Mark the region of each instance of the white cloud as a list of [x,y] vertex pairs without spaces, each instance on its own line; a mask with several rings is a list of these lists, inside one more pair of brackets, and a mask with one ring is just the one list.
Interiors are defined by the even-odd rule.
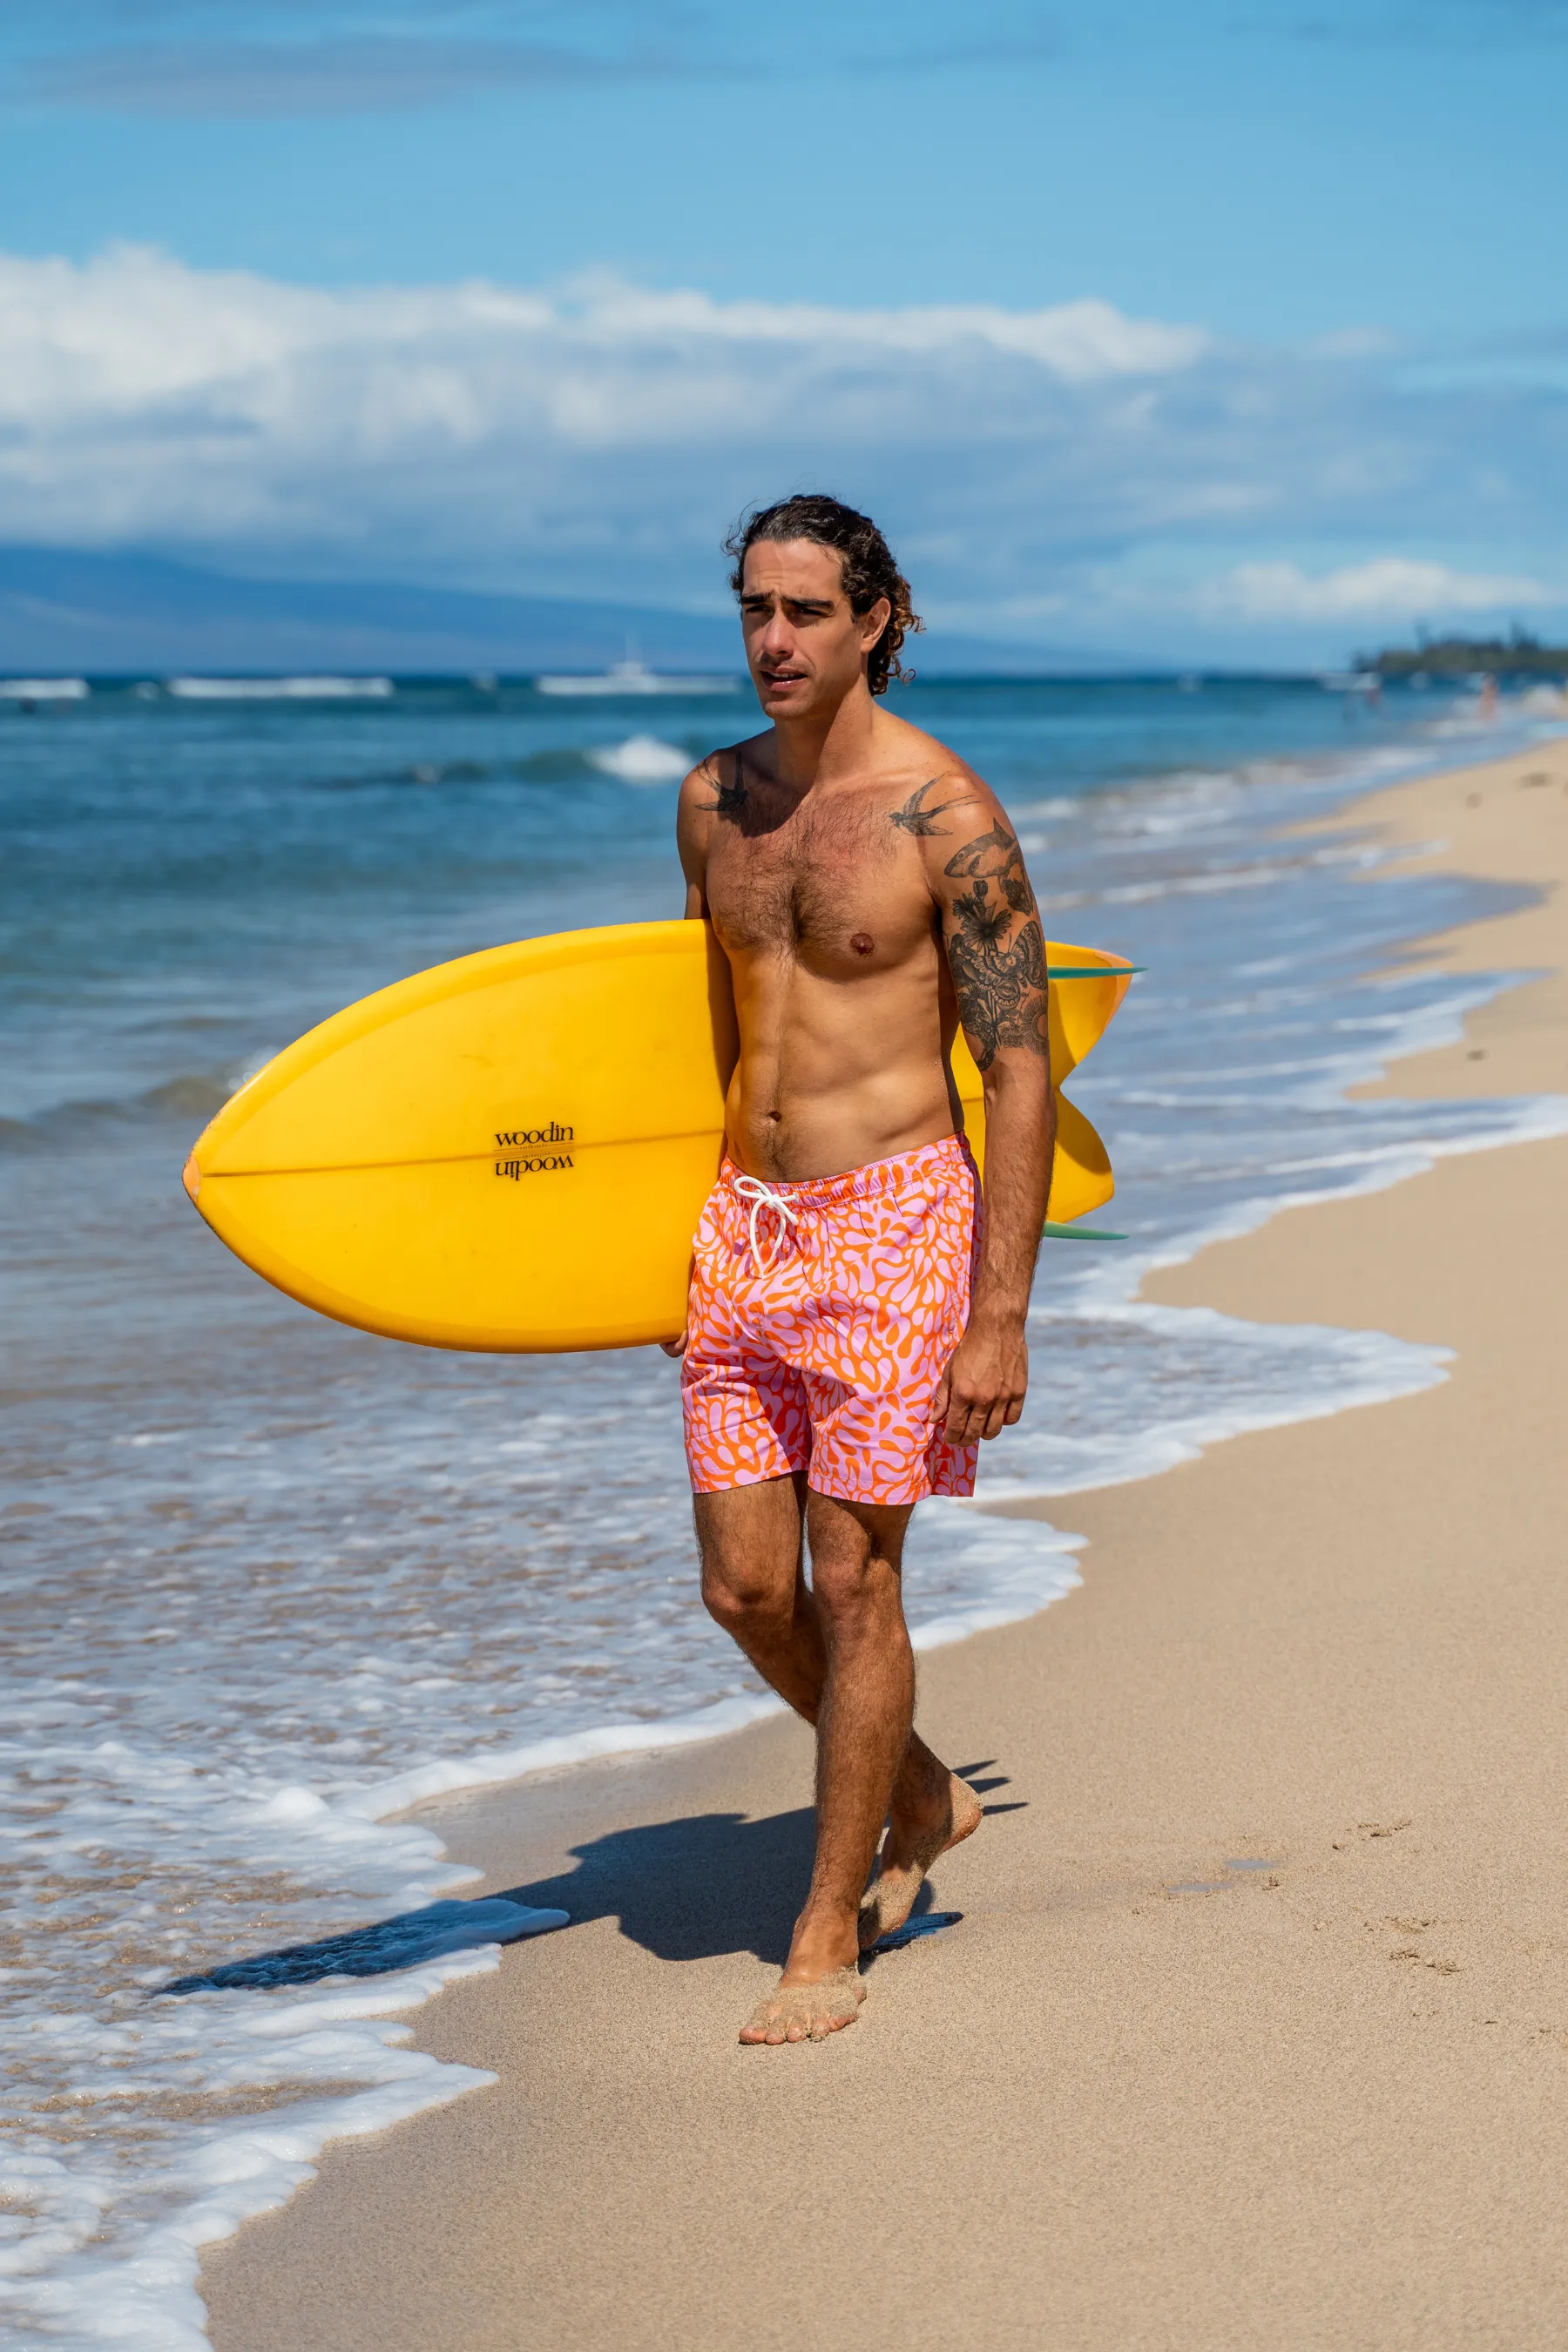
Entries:
[[[639,289],[605,276],[547,290],[484,283],[329,289],[189,267],[164,253],[121,247],[86,263],[0,256],[0,539],[92,547],[137,545],[273,568],[680,602],[721,595],[715,541],[742,506],[795,487],[835,488],[885,520],[921,593],[954,625],[1040,626],[1082,644],[1189,625],[1210,637],[1334,632],[1363,618],[1542,604],[1568,504],[1568,396],[1543,384],[1413,384],[1410,357],[1370,339],[1325,352],[1229,347],[1191,324],[1136,319],[1094,299],[1024,311],[990,304],[842,309]],[[1438,551],[1426,562],[1385,551],[1413,544]]]
[[[0,257],[0,418],[47,434],[64,421],[123,415],[177,396],[200,395],[214,415],[279,425],[310,373],[331,367],[340,405],[412,430],[426,422],[464,436],[504,425],[511,400],[543,404],[555,429],[591,437],[653,438],[662,419],[689,436],[737,399],[732,372],[713,385],[713,363],[729,371],[749,347],[768,347],[790,369],[893,354],[939,363],[1007,354],[1065,382],[1166,373],[1191,364],[1207,342],[1200,330],[1129,319],[1107,303],[1087,300],[1026,313],[978,305],[878,311],[716,300],[697,291],[642,291],[606,276],[546,295],[477,282],[447,287],[328,291],[291,287],[237,271],[197,271],[156,250],[120,246],[88,264]],[[650,416],[644,379],[672,367],[681,374],[680,395]],[[399,385],[395,415],[386,410],[388,379]],[[635,385],[616,363],[636,369]]]
[[1195,327],[1131,320],[1103,300],[1085,299],[1034,312],[1011,312],[994,306],[942,306],[877,311],[743,301],[722,305],[700,293],[647,294],[607,281],[595,307],[594,329],[603,336],[687,334],[728,342],[783,343],[853,352],[856,349],[930,358],[976,346],[1027,359],[1064,380],[1079,382],[1117,375],[1163,374],[1189,366],[1207,348],[1208,337]]
[[233,271],[197,271],[157,251],[120,247],[86,264],[0,257],[0,535],[110,542],[138,536],[210,543],[241,536],[261,545],[433,549],[485,554],[507,530],[525,547],[549,514],[593,540],[657,505],[672,451],[711,473],[729,451],[750,488],[856,449],[931,445],[960,429],[993,437],[1103,385],[1130,391],[1192,366],[1206,345],[1197,329],[1131,319],[1098,300],[1019,313],[984,305],[880,310],[718,301],[700,292],[642,290],[605,277],[548,293],[478,282],[417,289],[311,289]]
[[1262,562],[1241,564],[1225,577],[1204,583],[1194,601],[1208,613],[1254,621],[1407,620],[1415,616],[1551,605],[1564,601],[1563,593],[1526,575],[1461,572],[1441,562],[1389,555],[1311,576],[1289,562]]

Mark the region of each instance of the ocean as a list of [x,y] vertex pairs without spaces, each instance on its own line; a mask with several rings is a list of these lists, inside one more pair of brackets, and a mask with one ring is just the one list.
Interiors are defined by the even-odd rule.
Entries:
[[[0,1295],[4,1302],[5,1847],[11,1897],[1,1985],[12,2055],[0,2145],[0,2300],[16,2346],[204,2347],[198,2248],[289,2196],[332,2135],[370,2130],[489,2080],[413,2048],[407,2014],[452,1975],[497,1966],[497,1939],[549,1925],[491,1905],[454,1907],[466,1877],[426,1829],[385,1819],[420,1796],[741,1724],[773,1705],[698,1605],[674,1369],[658,1351],[533,1360],[447,1356],[357,1335],[297,1308],[231,1260],[186,1204],[180,1165],[206,1117],[271,1053],[342,1003],[409,971],[512,937],[679,912],[674,783],[694,755],[755,725],[751,697],[582,703],[463,681],[349,700],[192,701],[111,687],[58,709],[1,714]],[[1034,1385],[1024,1423],[986,1450],[979,1500],[1051,1496],[1152,1473],[1230,1434],[1414,1391],[1443,1378],[1443,1351],[1373,1333],[1258,1327],[1136,1302],[1141,1276],[1299,1202],[1396,1181],[1435,1158],[1568,1127],[1565,1101],[1352,1102],[1347,1091],[1395,1056],[1456,1035],[1466,1011],[1518,976],[1439,973],[1409,953],[1413,940],[1511,902],[1499,887],[1414,872],[1338,816],[1369,785],[1512,748],[1562,726],[1517,699],[1489,719],[1458,692],[1391,690],[1379,709],[1306,681],[916,683],[896,701],[993,780],[1017,823],[1053,936],[1121,951],[1148,970],[1070,1091],[1107,1139],[1118,1173],[1114,1242],[1047,1242],[1031,1312]],[[917,1512],[907,1580],[916,1641],[925,1648],[1042,1609],[1087,1571],[1065,1500],[1058,1527],[937,1502]],[[304,1959],[265,1957],[338,1936],[354,1939]]]

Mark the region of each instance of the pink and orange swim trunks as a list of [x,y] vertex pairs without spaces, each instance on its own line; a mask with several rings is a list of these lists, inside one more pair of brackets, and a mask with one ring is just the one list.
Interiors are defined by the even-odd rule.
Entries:
[[978,1446],[949,1446],[930,1417],[936,1389],[965,1328],[981,1221],[978,1174],[966,1143],[957,1135],[839,1176],[767,1185],[724,1161],[696,1236],[682,1387],[687,1451],[694,1492],[716,1493],[803,1471],[818,1493],[863,1504],[911,1504],[928,1496],[969,1496],[973,1490]]

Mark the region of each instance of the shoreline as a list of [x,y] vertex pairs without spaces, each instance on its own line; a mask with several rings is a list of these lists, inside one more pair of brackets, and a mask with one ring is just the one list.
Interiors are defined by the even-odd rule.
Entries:
[[[861,2232],[940,2232],[958,2171],[993,2188],[991,2218],[884,2326],[889,2344],[1027,2342],[1043,2309],[1067,2315],[1074,2344],[1165,2344],[1180,2313],[1194,2344],[1243,2343],[1257,2272],[1233,2156],[1199,2115],[1171,2046],[1206,2056],[1234,2142],[1256,2153],[1251,2210],[1274,2216],[1276,2258],[1297,2262],[1298,2326],[1268,2320],[1281,2342],[1315,2346],[1349,2323],[1270,2197],[1255,2107],[1185,1971],[1223,1987],[1217,2011],[1283,2098],[1272,2056],[1294,2016],[1276,1978],[1304,1901],[1330,1915],[1305,1924],[1301,1979],[1325,2004],[1311,2054],[1324,2099],[1340,2027],[1377,2081],[1382,2011],[1349,1960],[1325,1873],[1361,1887],[1386,1859],[1424,1853],[1391,1771],[1352,1799],[1280,1667],[1279,1625],[1311,1648],[1297,1584],[1325,1574],[1317,1555],[1271,1535],[1280,1480],[1357,1486],[1348,1530],[1321,1495],[1327,1549],[1391,1517],[1367,1424],[1443,1414],[1489,1339],[1473,1255],[1436,1280],[1442,1236],[1458,1225],[1504,1254],[1550,1221],[1568,1146],[1547,1142],[1452,1158],[1389,1191],[1313,1203],[1149,1279],[1145,1297],[1271,1320],[1348,1322],[1442,1346],[1479,1314],[1446,1385],[1389,1404],[1239,1438],[1167,1475],[1053,1503],[1090,1537],[1088,1583],[1065,1605],[923,1659],[921,1727],[989,1782],[997,1822],[938,1871],[937,1901],[963,1905],[966,1927],[877,1961],[862,2027],[817,2052],[740,2053],[726,2033],[767,1980],[809,1844],[809,1740],[783,1717],[727,1738],[531,1779],[521,1822],[513,1782],[417,1811],[498,1891],[572,1910],[574,1931],[508,1951],[500,1979],[457,1986],[419,2016],[420,2044],[501,2073],[501,2085],[363,2145],[335,2143],[320,2179],[288,2208],[214,2250],[203,2274],[218,2352],[279,2343],[500,2346],[527,2340],[719,2346],[761,2292],[755,2344],[807,2342],[858,2288]],[[1558,743],[1373,793],[1336,813],[1335,826],[1453,821],[1455,869],[1563,879],[1568,762]],[[1465,1045],[1405,1058],[1369,1093],[1535,1093],[1568,1086],[1568,992],[1557,970],[1472,1014]],[[1562,958],[1551,904],[1472,925],[1424,950],[1495,971]],[[1270,1773],[1265,1720],[1197,1706],[1189,1737],[1232,1801],[1217,1802],[1175,1733],[1194,1693],[1264,1686],[1295,1772]],[[1387,2344],[1416,2340],[1384,2298],[1411,2283],[1364,2247],[1354,2318]],[[1381,1721],[1399,1723],[1428,1811],[1458,1803],[1451,1779],[1380,1684]],[[1457,1982],[1472,1964],[1422,1943],[1438,1910],[1378,1981]],[[776,2227],[775,2198],[805,2199],[815,2255],[804,2277]],[[1521,2233],[1510,2294],[1528,2281],[1534,2323],[1558,2305]],[[1343,1592],[1313,1587],[1319,1614],[1346,1618],[1356,1675],[1374,1680]],[[1322,2100],[1296,2113],[1300,2146],[1321,2147],[1332,2120]],[[1443,2342],[1501,2341],[1470,2306]],[[1316,2180],[1318,2225],[1347,2227],[1329,2179]],[[1194,2219],[1189,2188],[1206,2160],[1216,2189]],[[1154,2145],[1173,2173],[1162,2188],[1139,2155]],[[1179,1591],[1207,1625],[1201,1642],[1173,1602]],[[1238,1527],[1252,1528],[1252,1557],[1232,1559]],[[1305,1676],[1331,1717],[1333,1681]],[[1478,2086],[1458,2061],[1467,2121]],[[736,2217],[736,2172],[755,2186]],[[1532,2242],[1550,2234],[1542,2191]]]

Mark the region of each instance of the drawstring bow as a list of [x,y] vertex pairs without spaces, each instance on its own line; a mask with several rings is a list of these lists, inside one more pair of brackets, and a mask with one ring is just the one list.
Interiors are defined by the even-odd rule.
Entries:
[[[784,1241],[786,1229],[794,1228],[797,1222],[796,1214],[781,1193],[764,1181],[743,1172],[737,1172],[731,1179],[733,1189],[740,1198],[750,1202],[748,1231],[751,1254],[760,1272],[770,1272]],[[764,1262],[759,1244],[757,1217],[765,1209],[771,1209],[779,1220],[779,1230]]]

